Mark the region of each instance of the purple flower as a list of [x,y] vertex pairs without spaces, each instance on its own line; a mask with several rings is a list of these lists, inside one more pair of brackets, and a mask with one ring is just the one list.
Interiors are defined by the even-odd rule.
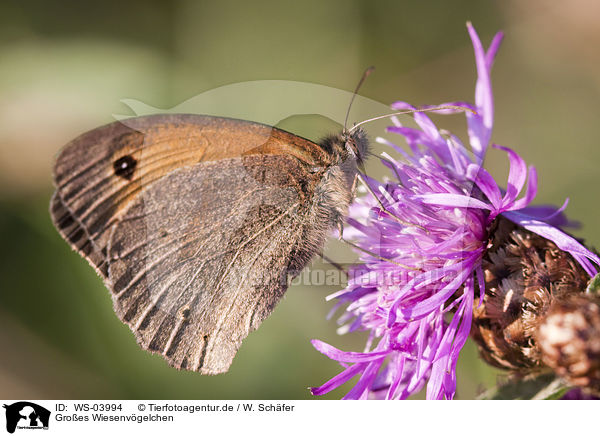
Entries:
[[600,397],[594,395],[590,393],[586,392],[580,388],[575,388],[569,390],[564,396],[559,399],[564,400],[596,400],[600,399]]
[[[334,309],[347,305],[339,321],[342,332],[365,330],[370,333],[364,352],[345,352],[317,340],[313,341],[314,348],[345,367],[340,373],[319,387],[310,390],[316,395],[327,393],[360,374],[360,378],[344,399],[363,399],[370,398],[403,399],[419,391],[427,383],[427,399],[452,399],[456,389],[456,365],[459,354],[469,335],[476,294],[481,300],[485,289],[482,264],[492,222],[499,214],[553,242],[560,248],[570,253],[592,277],[596,272],[593,262],[600,265],[599,258],[555,226],[568,224],[560,208],[528,206],[537,193],[536,169],[527,166],[518,154],[506,147],[493,146],[506,152],[510,166],[506,189],[501,189],[491,175],[481,166],[490,141],[493,123],[493,97],[490,80],[490,71],[503,34],[497,33],[486,53],[472,25],[467,25],[474,48],[478,76],[475,94],[475,105],[463,102],[447,103],[474,111],[465,111],[471,152],[451,133],[439,130],[425,113],[413,114],[419,129],[402,126],[398,121],[388,131],[403,136],[411,151],[410,155],[394,144],[378,138],[404,157],[401,162],[383,152],[381,160],[397,179],[385,183],[363,176],[369,189],[351,208],[344,237],[354,240],[361,256],[361,263],[350,267],[348,287],[331,296],[339,301]],[[416,109],[407,103],[397,102],[391,106],[396,110]],[[457,112],[446,109],[438,113]]]

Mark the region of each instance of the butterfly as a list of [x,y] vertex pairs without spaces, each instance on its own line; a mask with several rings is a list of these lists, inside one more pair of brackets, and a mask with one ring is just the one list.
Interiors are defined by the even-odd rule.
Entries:
[[355,181],[368,147],[367,134],[360,128],[346,129],[317,143],[273,127],[249,121],[200,115],[167,114],[138,117],[100,127],[82,135],[66,145],[59,154],[54,167],[55,192],[51,200],[50,211],[54,224],[64,239],[93,266],[111,292],[115,313],[133,332],[142,348],[161,355],[175,368],[214,374],[227,372],[244,338],[270,314],[286,290],[290,279],[299,274],[312,258],[322,251],[326,239],[334,229],[341,227],[354,194]]

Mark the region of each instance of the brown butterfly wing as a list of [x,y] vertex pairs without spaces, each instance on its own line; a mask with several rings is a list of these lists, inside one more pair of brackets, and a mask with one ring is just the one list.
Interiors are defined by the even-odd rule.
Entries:
[[[315,219],[306,187],[319,181],[307,171],[307,165],[320,161],[322,151],[309,141],[263,125],[228,119],[197,116],[162,116],[133,119],[127,125],[116,123],[95,130],[77,139],[61,152],[55,168],[56,192],[52,200],[51,213],[59,231],[99,272],[112,292],[116,313],[131,327],[143,348],[162,353],[172,366],[213,374],[227,371],[242,339],[268,315],[287,287],[286,275],[298,273],[317,250],[305,241],[315,239],[307,225]],[[324,239],[325,229],[320,229],[316,239]]]
[[[304,218],[297,213],[302,209],[298,194],[293,187],[258,181],[247,169],[243,158],[231,158],[223,161],[204,163],[174,171],[146,190],[133,202],[113,231],[108,248],[109,278],[113,285],[115,310],[121,319],[129,324],[144,348],[163,354],[173,366],[213,374],[227,371],[242,341],[271,311],[286,289],[287,270],[296,271],[294,264],[304,231]],[[287,158],[276,157],[278,165],[289,163]]]

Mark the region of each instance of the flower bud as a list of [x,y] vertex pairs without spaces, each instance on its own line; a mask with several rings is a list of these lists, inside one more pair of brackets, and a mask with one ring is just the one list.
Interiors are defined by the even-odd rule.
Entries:
[[586,388],[594,392],[600,392],[600,298],[594,295],[579,293],[553,303],[543,318],[535,335],[541,354],[542,361],[559,375],[574,385]]

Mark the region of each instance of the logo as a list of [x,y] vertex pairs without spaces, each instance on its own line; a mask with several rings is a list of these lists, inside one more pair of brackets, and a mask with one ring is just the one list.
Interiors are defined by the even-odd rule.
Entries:
[[2,405],[6,410],[6,428],[9,433],[14,433],[16,429],[48,429],[50,416],[51,412],[43,407],[31,402],[22,401],[7,405]]

